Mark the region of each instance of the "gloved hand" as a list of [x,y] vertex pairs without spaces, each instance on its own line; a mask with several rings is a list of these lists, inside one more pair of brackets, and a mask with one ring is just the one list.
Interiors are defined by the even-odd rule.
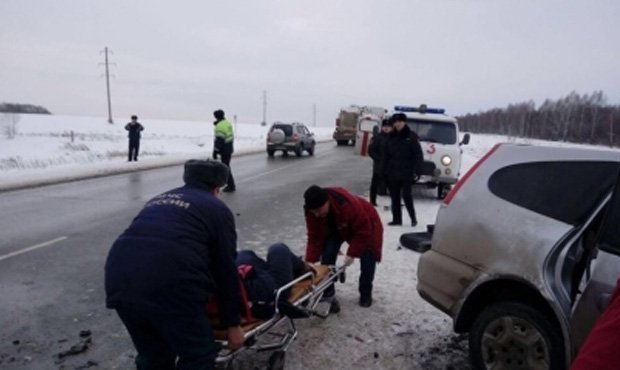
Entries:
[[346,256],[344,260],[344,266],[348,267],[349,266],[353,264],[354,258],[349,256]]
[[213,159],[217,159],[218,157],[218,152],[215,150],[213,150],[212,157]]

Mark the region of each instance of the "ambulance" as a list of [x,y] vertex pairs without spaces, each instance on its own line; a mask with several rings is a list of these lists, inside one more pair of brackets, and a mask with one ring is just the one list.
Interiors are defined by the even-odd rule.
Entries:
[[421,173],[415,176],[415,183],[437,189],[437,198],[443,199],[458,179],[460,174],[462,151],[462,146],[468,144],[470,139],[469,133],[465,133],[459,142],[459,127],[456,119],[445,114],[445,109],[439,108],[430,108],[423,104],[418,107],[397,105],[392,113],[404,113],[407,117],[407,124],[412,131],[416,132],[419,137],[424,157],[424,162]]

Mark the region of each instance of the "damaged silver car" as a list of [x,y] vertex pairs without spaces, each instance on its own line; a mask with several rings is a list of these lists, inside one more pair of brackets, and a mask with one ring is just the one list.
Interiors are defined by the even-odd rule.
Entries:
[[423,298],[452,317],[455,332],[469,333],[470,360],[475,369],[567,369],[599,314],[603,311],[620,275],[620,151],[500,144],[488,152],[456,185],[442,203],[432,232],[418,238],[420,242],[430,242],[430,249],[422,254],[419,261],[417,290]]

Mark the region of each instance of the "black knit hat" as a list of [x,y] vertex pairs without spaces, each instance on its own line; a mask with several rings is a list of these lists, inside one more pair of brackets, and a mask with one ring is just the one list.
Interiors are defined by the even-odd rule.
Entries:
[[407,116],[403,113],[395,113],[391,118],[391,119],[393,123],[399,121],[405,121],[407,120]]
[[324,189],[316,185],[312,185],[306,190],[304,194],[304,198],[305,202],[304,207],[307,210],[313,210],[319,208],[325,204],[328,200],[328,192]]
[[390,126],[391,128],[392,124],[392,123],[390,119],[383,119],[382,122],[381,126]]
[[183,180],[187,184],[202,186],[206,186],[210,188],[220,187],[226,184],[229,174],[229,168],[223,163],[217,161],[192,159],[185,162]]
[[214,110],[213,114],[215,118],[219,120],[224,119],[225,115],[224,111],[220,109],[219,109],[215,111]]

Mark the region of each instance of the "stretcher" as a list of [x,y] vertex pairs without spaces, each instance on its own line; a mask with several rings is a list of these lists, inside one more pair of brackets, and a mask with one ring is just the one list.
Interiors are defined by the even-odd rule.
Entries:
[[[258,352],[273,351],[268,360],[268,370],[282,370],[284,366],[285,354],[291,343],[297,337],[298,332],[293,319],[280,311],[276,304],[274,316],[266,320],[257,320],[250,322],[242,322],[241,326],[244,332],[244,345],[239,349],[232,351],[227,348],[227,333],[225,328],[214,326],[214,333],[216,340],[222,348],[216,360],[216,369],[232,369],[233,360],[243,352],[250,350]],[[304,274],[276,290],[275,295],[275,302],[279,302],[279,298],[286,290],[290,289],[288,301],[297,311],[305,313],[305,319],[314,316],[324,319],[330,314],[330,304],[332,300],[324,300],[325,304],[320,304],[327,288],[338,280],[344,282],[345,276],[344,272],[345,266],[338,266],[315,265],[314,270]]]

